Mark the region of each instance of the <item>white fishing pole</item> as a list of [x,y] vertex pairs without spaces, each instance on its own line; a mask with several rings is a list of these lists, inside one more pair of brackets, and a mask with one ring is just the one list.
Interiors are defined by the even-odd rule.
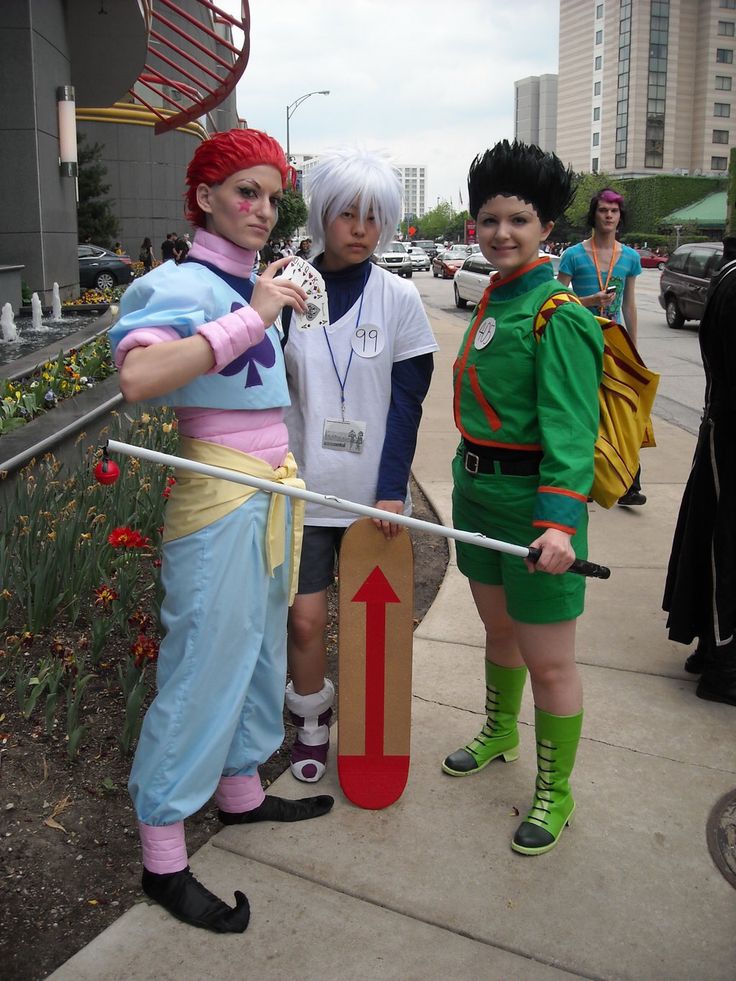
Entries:
[[[138,446],[110,439],[106,444],[105,451],[143,459],[165,466],[180,468],[212,477],[227,480],[271,493],[276,493],[352,513],[401,525],[421,531],[517,556],[535,562],[542,552],[538,549],[522,546],[490,538],[482,534],[460,530],[362,504],[260,478],[229,469],[198,462]],[[584,560],[576,559],[569,571],[591,577],[606,579],[610,577],[610,569]]]

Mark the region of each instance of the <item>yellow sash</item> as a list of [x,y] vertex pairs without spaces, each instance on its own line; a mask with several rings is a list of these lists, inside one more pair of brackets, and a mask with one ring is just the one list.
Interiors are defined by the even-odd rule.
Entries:
[[[163,542],[170,542],[203,529],[233,511],[260,490],[253,487],[179,468],[175,472],[176,481],[166,506],[165,525]],[[296,463],[292,454],[288,453],[283,465],[275,469],[259,458],[228,447],[202,440],[180,437],[179,452],[183,458],[208,465],[221,467],[288,486],[304,489],[305,483],[297,477]],[[286,495],[273,492],[269,508],[266,542],[266,555],[270,576],[285,561]],[[292,508],[291,565],[290,605],[296,591],[303,533],[304,501],[294,498]]]

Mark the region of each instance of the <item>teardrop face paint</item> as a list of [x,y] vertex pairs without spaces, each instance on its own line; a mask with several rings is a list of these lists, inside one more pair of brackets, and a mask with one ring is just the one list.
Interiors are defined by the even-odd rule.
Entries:
[[245,249],[258,250],[263,248],[278,218],[278,207],[282,197],[281,175],[275,167],[268,165],[260,165],[238,171],[219,184],[214,185],[200,184],[197,190],[197,200],[206,217],[206,230],[222,237]]

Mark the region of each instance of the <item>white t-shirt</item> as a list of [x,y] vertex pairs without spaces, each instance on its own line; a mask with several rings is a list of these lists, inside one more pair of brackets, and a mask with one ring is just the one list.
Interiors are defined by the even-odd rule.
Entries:
[[[438,347],[415,286],[373,265],[361,299],[339,320],[324,329],[297,330],[292,324],[284,351],[291,403],[285,415],[290,447],[309,490],[372,506],[376,504],[376,489],[391,397],[391,375],[393,363],[436,351]],[[344,417],[347,422],[365,424],[361,427],[346,427],[353,432],[364,431],[361,453],[324,447],[326,420],[342,422],[340,380],[344,385]],[[309,502],[306,507],[306,524],[321,526],[346,526],[356,520],[356,515]],[[407,494],[405,514],[411,511],[411,502]]]

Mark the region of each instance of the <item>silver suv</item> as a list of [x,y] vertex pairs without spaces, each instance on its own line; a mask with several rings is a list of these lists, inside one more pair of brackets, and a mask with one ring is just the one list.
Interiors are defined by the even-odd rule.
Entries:
[[393,241],[388,244],[383,252],[374,254],[376,264],[389,271],[405,278],[411,278],[413,274],[413,265],[410,253],[404,243],[397,241]]
[[683,244],[671,254],[661,274],[659,300],[660,306],[664,309],[668,326],[674,329],[680,328],[688,320],[701,320],[707,292],[712,275],[721,267],[723,256],[723,245],[719,242]]

